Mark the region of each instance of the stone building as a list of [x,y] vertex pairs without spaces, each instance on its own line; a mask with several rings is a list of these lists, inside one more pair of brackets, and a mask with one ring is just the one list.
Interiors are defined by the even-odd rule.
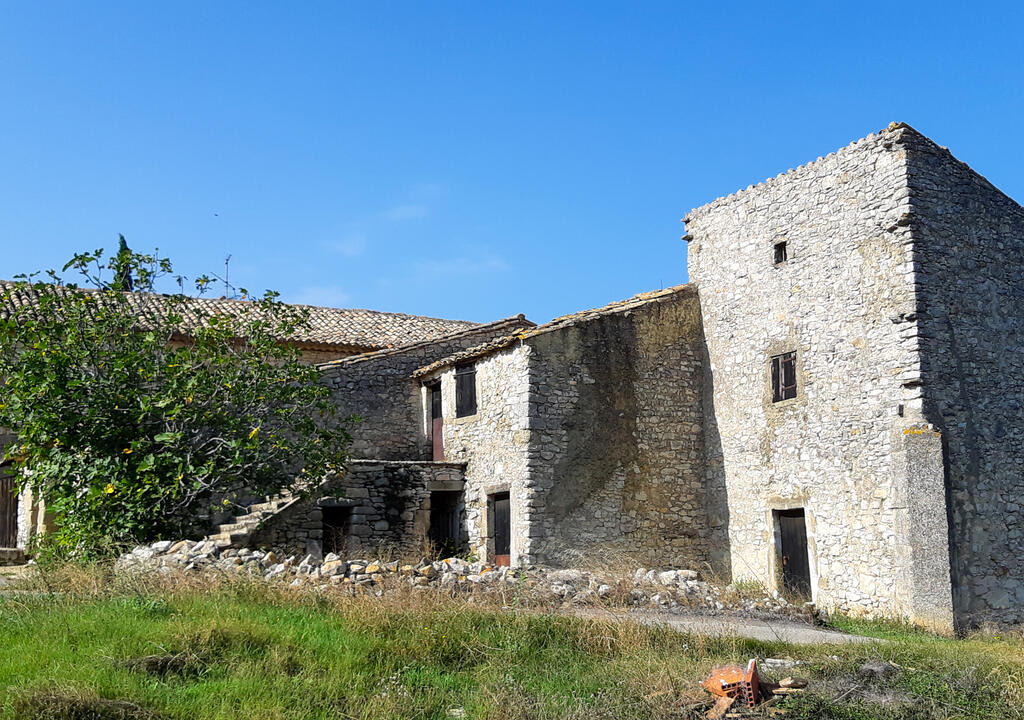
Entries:
[[[293,306],[308,311],[308,326],[280,340],[300,349],[304,362],[312,364],[383,351],[393,347],[426,342],[450,335],[471,332],[477,323],[371,310],[300,306]],[[30,537],[46,528],[48,521],[44,504],[28,490],[16,493],[14,479],[4,470],[3,451],[15,438],[0,427],[0,563],[23,560]],[[252,308],[251,302],[221,298],[190,298],[183,309],[185,321],[181,332],[171,340],[172,345],[188,342],[190,327],[194,328],[200,315],[234,315]],[[36,303],[36,293],[25,284],[0,280],[0,316],[9,308],[25,306]],[[138,292],[128,295],[142,318],[165,302],[166,295]],[[441,344],[446,349],[453,346]]]
[[520,316],[320,364],[342,408],[365,419],[353,429],[355,462],[343,478],[329,478],[312,496],[265,507],[222,528],[217,541],[259,543],[304,552],[333,548],[366,554],[385,544],[409,553],[428,541],[457,546],[493,563],[683,567],[734,580],[753,581],[830,610],[907,620],[943,632],[984,622],[1020,623],[1024,610],[1024,209],[948,152],[904,124],[895,124],[824,157],[693,210],[685,218],[690,282],[535,326]]

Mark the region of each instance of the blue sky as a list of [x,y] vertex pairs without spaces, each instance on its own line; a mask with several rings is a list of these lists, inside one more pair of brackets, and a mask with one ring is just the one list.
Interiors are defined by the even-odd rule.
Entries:
[[1019,3],[838,4],[707,3],[703,9],[682,3],[282,2],[3,2],[0,14],[0,277],[61,264],[76,250],[115,246],[119,231],[137,251],[159,247],[184,273],[220,272],[230,253],[232,281],[251,290],[278,289],[287,300],[485,321],[521,312],[538,321],[686,280],[681,218],[689,209],[839,148],[896,120],[908,122],[952,151],[1018,201],[1024,200],[1024,14]]

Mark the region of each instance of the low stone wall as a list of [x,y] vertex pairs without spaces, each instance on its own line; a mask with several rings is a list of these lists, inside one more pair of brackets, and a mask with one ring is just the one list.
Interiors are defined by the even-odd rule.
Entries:
[[403,556],[418,553],[426,541],[430,518],[430,496],[432,491],[463,491],[464,464],[405,461],[356,460],[351,462],[345,475],[327,481],[310,496],[285,508],[268,520],[253,533],[249,544],[285,554],[313,555],[317,559],[327,550],[336,550],[325,536],[325,514],[346,515],[349,523],[344,554],[350,557],[391,553]]

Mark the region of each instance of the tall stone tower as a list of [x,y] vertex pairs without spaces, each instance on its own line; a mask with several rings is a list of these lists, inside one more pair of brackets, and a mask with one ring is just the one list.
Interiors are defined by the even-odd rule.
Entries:
[[1024,209],[946,151],[905,124],[895,124],[832,154],[694,210],[686,217],[690,279],[698,285],[708,352],[707,433],[708,483],[726,488],[730,573],[778,587],[793,582],[820,606],[881,616],[900,616],[941,631],[989,620],[1024,620],[1024,339]]

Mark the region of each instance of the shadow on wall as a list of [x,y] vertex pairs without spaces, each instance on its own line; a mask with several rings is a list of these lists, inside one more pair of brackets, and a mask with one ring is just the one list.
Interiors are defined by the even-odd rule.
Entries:
[[724,582],[731,582],[732,578],[729,526],[729,505],[724,466],[724,456],[717,419],[714,390],[714,381],[706,339],[702,330],[701,335],[701,360],[703,367],[702,397],[703,409],[705,479],[704,488],[704,501],[710,529],[710,541],[709,561],[712,573]]

